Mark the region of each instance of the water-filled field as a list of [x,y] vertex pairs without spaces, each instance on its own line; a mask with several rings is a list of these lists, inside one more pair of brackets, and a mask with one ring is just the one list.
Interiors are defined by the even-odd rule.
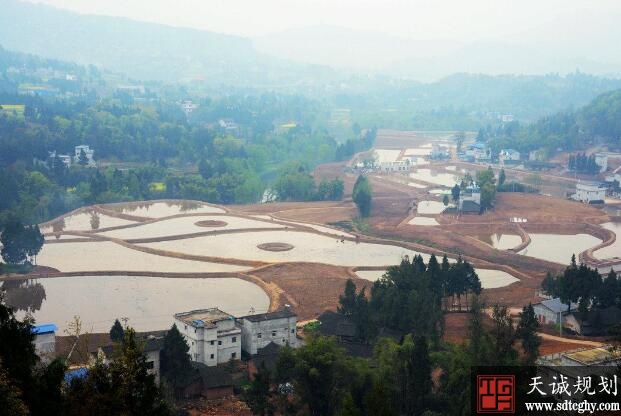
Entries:
[[41,279],[35,282],[43,286],[43,294],[40,287],[32,291],[32,299],[27,299],[29,286],[9,289],[13,291],[20,290],[20,303],[22,308],[26,308],[29,301],[33,304],[40,304],[40,309],[32,312],[38,323],[55,323],[62,332],[75,315],[79,316],[83,323],[82,332],[108,332],[115,318],[129,317],[128,324],[140,331],[161,330],[172,326],[174,313],[209,307],[217,307],[236,316],[247,315],[252,308],[256,314],[266,312],[269,306],[269,298],[258,286],[237,278],[207,279],[183,278],[169,278],[138,276],[82,276]]
[[598,250],[593,253],[595,258],[602,260],[606,259],[617,258],[621,258],[621,223],[617,222],[610,222],[599,225],[602,227],[611,231],[615,233],[616,237],[615,242],[611,245]]
[[569,264],[571,259],[572,254],[575,254],[577,259],[579,253],[600,243],[601,240],[588,234],[563,235],[557,234],[535,234],[529,233],[532,242],[523,250],[519,254],[525,255],[562,264]]
[[[487,289],[497,288],[507,286],[518,281],[518,279],[506,272],[498,270],[482,269],[477,268],[476,272],[480,279],[482,288]],[[361,270],[355,272],[360,278],[372,281],[378,280],[387,271],[383,270]]]
[[199,202],[187,201],[172,201],[170,202],[150,202],[138,203],[116,204],[103,205],[104,208],[128,215],[151,218],[159,218],[181,214],[206,213],[225,213],[223,209]]
[[415,171],[410,173],[410,178],[421,181],[435,184],[448,187],[453,187],[459,180],[458,176],[448,173],[440,173],[424,168],[420,168]]
[[425,217],[415,217],[411,219],[408,222],[409,225],[415,225],[432,226],[439,225],[435,218]]

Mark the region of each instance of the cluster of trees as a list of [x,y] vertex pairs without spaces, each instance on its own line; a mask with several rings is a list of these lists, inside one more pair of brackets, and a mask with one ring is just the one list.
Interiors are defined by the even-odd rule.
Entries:
[[590,310],[595,310],[615,306],[621,308],[621,282],[618,281],[615,271],[611,269],[609,273],[604,277],[596,270],[582,263],[577,265],[575,255],[573,255],[570,263],[562,273],[556,276],[552,276],[549,272],[542,284],[542,289],[547,293],[555,297],[559,297],[563,303],[568,303],[573,302],[578,304],[578,308],[581,313],[585,313]]
[[[523,308],[516,328],[506,308],[496,305],[492,307],[491,319],[487,318],[484,304],[475,296],[472,303],[468,342],[460,344],[434,344],[428,337],[416,330],[397,341],[383,337],[376,341],[373,356],[368,359],[352,357],[345,352],[333,338],[310,335],[303,346],[296,350],[286,347],[281,349],[275,366],[271,371],[261,364],[255,377],[245,390],[244,397],[255,415],[288,414],[305,414],[327,416],[337,415],[384,416],[411,415],[445,415],[470,414],[470,382],[471,366],[496,365],[527,365],[535,363],[541,341],[537,334],[539,326],[531,304]],[[433,379],[432,374],[440,375]]]
[[358,209],[359,213],[361,217],[367,217],[370,215],[372,204],[372,191],[370,183],[367,177],[363,175],[359,175],[354,185],[352,194],[352,198]]
[[343,196],[344,186],[342,179],[336,177],[332,180],[322,179],[318,186],[313,177],[302,164],[292,164],[284,168],[280,176],[274,185],[274,190],[279,200],[286,201],[334,200],[341,200]]
[[0,412],[11,416],[32,415],[109,415],[116,414],[164,416],[172,414],[171,408],[164,399],[162,393],[155,383],[154,376],[149,374],[146,362],[139,342],[133,329],[125,328],[122,341],[118,345],[117,355],[111,364],[95,363],[84,377],[75,377],[69,381],[65,381],[66,364],[63,359],[58,358],[48,364],[42,363],[35,352],[31,320],[19,320],[15,317],[12,309],[6,306],[0,295]]
[[377,128],[373,128],[365,131],[363,135],[359,138],[353,139],[349,139],[344,143],[338,145],[336,149],[336,160],[347,160],[356,153],[364,151],[369,149],[373,147],[377,133]]
[[590,155],[588,156],[584,153],[577,153],[569,156],[568,165],[568,169],[571,171],[575,171],[579,173],[583,173],[594,174],[599,173],[600,168],[595,162],[595,155]]
[[44,243],[44,238],[37,225],[29,226],[25,226],[20,222],[16,220],[11,220],[5,225],[0,238],[0,242],[3,246],[0,252],[3,259],[7,264],[16,265],[22,264],[28,260],[31,262],[36,262],[36,256],[40,251]]
[[444,255],[441,265],[433,254],[426,266],[420,254],[411,259],[405,257],[398,266],[390,267],[384,275],[372,285],[370,292],[370,299],[367,299],[364,289],[357,293],[353,281],[347,281],[344,294],[339,298],[339,312],[350,319],[354,323],[359,341],[367,343],[374,339],[381,327],[403,332],[410,332],[423,336],[437,344],[444,330],[444,311],[448,310],[468,308],[468,294],[478,295],[481,291],[480,281],[472,266],[460,258],[453,264],[449,263],[448,258]]

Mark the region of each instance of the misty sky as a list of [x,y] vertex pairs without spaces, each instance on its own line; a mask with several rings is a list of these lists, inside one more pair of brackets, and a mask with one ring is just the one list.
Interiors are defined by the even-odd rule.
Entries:
[[472,41],[527,37],[530,30],[543,27],[561,17],[575,17],[578,22],[580,16],[588,15],[595,19],[621,13],[621,2],[617,0],[31,0],[83,13],[123,16],[139,20],[204,29],[224,33],[248,36],[259,36],[288,29],[319,25],[332,25],[355,29],[368,30],[418,39],[450,39],[468,42]]

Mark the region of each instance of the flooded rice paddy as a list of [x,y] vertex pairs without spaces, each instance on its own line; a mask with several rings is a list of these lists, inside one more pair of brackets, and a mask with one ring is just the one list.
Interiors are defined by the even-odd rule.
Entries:
[[[93,271],[129,271],[162,272],[197,273],[208,272],[232,272],[248,270],[249,267],[207,262],[187,260],[150,254],[128,248],[112,242],[72,242],[68,243],[49,244],[45,245],[37,258],[38,264],[52,267],[62,272]],[[205,256],[209,253],[201,253]]]
[[420,201],[417,206],[417,212],[420,214],[438,214],[443,212],[447,208],[442,202],[436,201]]
[[[241,229],[254,228],[283,228],[286,226],[267,221],[256,220],[233,216],[201,216],[186,216],[167,219],[133,227],[108,231],[100,234],[110,237],[125,239],[148,238],[162,237],[176,235],[196,233],[210,231]],[[207,228],[196,224],[198,222],[208,220],[222,221],[227,224],[220,227]]]
[[[150,277],[146,276],[82,276],[78,277],[61,277],[36,280],[36,290],[32,284],[16,288],[9,288],[8,292],[20,290],[20,305],[13,306],[25,308],[34,304],[37,310],[31,310],[37,323],[55,323],[60,329],[59,336],[76,314],[83,322],[82,332],[108,332],[116,318],[129,317],[128,324],[140,331],[146,331],[167,329],[173,324],[173,313],[208,307],[217,307],[236,316],[248,315],[252,307],[256,313],[266,312],[269,306],[269,299],[262,289],[253,284],[237,278],[207,279]],[[28,299],[29,287],[33,288],[30,299]]]
[[566,265],[570,263],[571,257],[574,253],[577,259],[579,253],[600,243],[601,240],[588,234],[563,235],[557,234],[535,234],[529,233],[532,242],[523,250],[519,254],[525,255]]
[[44,227],[40,228],[42,233],[47,233],[67,231],[89,231],[118,226],[124,226],[137,223],[137,222],[114,217],[99,213],[91,209],[90,211],[78,213],[61,218]]
[[430,226],[434,226],[439,225],[435,218],[425,217],[414,217],[408,221],[409,226],[410,225],[417,225]]
[[103,208],[127,215],[150,218],[159,218],[181,214],[208,213],[224,213],[225,211],[221,208],[198,202],[188,201],[180,201],[176,202],[156,202],[136,203],[103,205]]
[[458,176],[448,173],[436,172],[426,168],[420,168],[409,174],[410,178],[421,181],[438,185],[449,187],[453,187],[459,180]]
[[480,240],[492,246],[496,249],[501,250],[506,250],[514,248],[520,245],[522,242],[521,236],[513,234],[496,234],[489,235],[483,235],[478,237]]
[[610,222],[599,225],[602,227],[615,233],[616,237],[615,241],[612,245],[602,248],[598,250],[593,253],[594,257],[601,260],[616,258],[621,258],[621,222]]
[[[413,256],[420,253],[397,246],[367,243],[358,243],[346,240],[342,242],[338,239],[308,232],[294,231],[267,231],[263,232],[248,232],[241,234],[225,234],[143,244],[138,245],[181,253],[270,262],[311,262],[324,263],[343,266],[383,266],[399,264],[404,255]],[[284,252],[270,252],[257,249],[258,244],[278,242],[294,245],[294,249]],[[423,257],[427,260],[429,256],[423,253]]]
[[[519,281],[517,278],[506,272],[498,270],[482,269],[476,269],[476,272],[480,279],[482,288],[486,289],[490,289],[504,287]],[[382,277],[386,270],[362,270],[356,271],[356,275],[365,280],[375,281]]]

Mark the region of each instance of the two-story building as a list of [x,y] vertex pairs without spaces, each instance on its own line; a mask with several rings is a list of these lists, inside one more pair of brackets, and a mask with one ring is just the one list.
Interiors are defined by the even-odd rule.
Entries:
[[297,317],[288,306],[278,311],[245,316],[238,319],[238,322],[241,327],[242,335],[242,349],[247,353],[251,355],[257,354],[258,350],[264,348],[270,343],[274,343],[281,346],[288,345],[292,347],[297,347],[297,336],[296,331]]
[[236,322],[235,317],[216,308],[210,308],[175,314],[174,318],[176,326],[185,339],[189,346],[191,359],[209,366],[213,366],[233,360],[238,360],[241,356],[241,337],[242,331]]
[[96,164],[93,158],[94,154],[94,149],[92,149],[87,145],[78,145],[80,146],[75,146],[74,151],[74,163],[79,164],[80,162],[80,158],[83,151],[86,158],[87,164],[86,166],[95,168]]
[[606,186],[602,184],[594,182],[580,182],[576,184],[576,193],[571,197],[574,199],[586,203],[590,204],[597,203],[603,203],[605,199],[606,191]]

